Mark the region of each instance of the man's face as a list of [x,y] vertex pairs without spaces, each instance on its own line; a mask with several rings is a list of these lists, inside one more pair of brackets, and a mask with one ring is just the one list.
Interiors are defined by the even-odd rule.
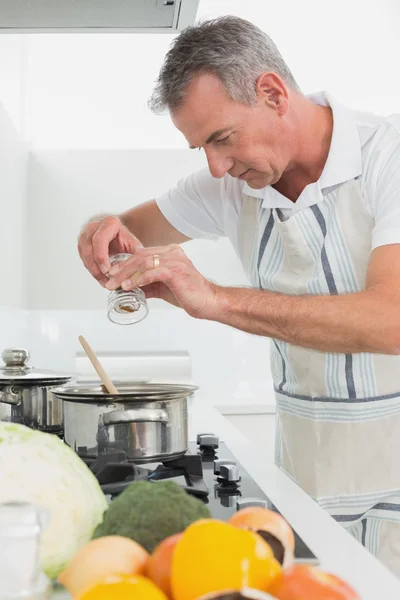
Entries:
[[288,138],[281,109],[275,108],[274,102],[270,102],[266,91],[257,91],[257,103],[253,106],[248,106],[232,100],[227,94],[217,78],[210,74],[202,74],[195,78],[189,86],[184,104],[171,114],[174,125],[183,133],[191,148],[201,148],[205,151],[211,175],[216,178],[220,178],[227,174],[245,181],[251,188],[258,189],[277,183],[288,165]]

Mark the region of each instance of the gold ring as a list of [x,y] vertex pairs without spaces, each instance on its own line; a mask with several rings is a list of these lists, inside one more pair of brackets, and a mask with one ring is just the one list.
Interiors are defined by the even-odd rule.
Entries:
[[160,262],[159,258],[160,259],[159,255],[155,254],[154,256],[153,254],[153,267],[154,269],[158,267],[159,267]]

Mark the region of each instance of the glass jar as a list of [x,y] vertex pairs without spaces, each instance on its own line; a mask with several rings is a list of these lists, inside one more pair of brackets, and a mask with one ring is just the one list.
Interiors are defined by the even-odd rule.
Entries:
[[[148,313],[148,306],[144,292],[139,288],[127,291],[123,290],[121,287],[110,292],[108,296],[108,305],[107,314],[110,321],[117,324],[124,325],[128,325],[136,323],[144,319]],[[111,267],[126,260],[132,256],[131,254],[121,253],[110,257]]]
[[51,590],[50,581],[41,570],[39,564],[39,546],[41,534],[50,521],[50,512],[42,506],[23,502],[10,502],[8,503],[0,503],[0,599],[5,600],[49,600]]

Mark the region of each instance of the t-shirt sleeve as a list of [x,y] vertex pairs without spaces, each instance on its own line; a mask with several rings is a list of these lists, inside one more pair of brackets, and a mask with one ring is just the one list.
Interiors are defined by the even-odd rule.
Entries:
[[400,243],[400,135],[398,139],[394,141],[382,151],[377,162],[379,163],[378,169],[376,173],[376,184],[373,188],[371,200],[371,211],[374,218],[375,224],[372,231],[372,249],[385,245]]
[[206,167],[182,179],[171,189],[156,199],[157,204],[164,217],[180,232],[190,238],[203,238],[214,239],[225,236],[224,207],[226,195],[224,179],[214,179]]

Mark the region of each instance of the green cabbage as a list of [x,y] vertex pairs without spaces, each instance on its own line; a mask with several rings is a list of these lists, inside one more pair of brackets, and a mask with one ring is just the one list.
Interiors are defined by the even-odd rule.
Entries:
[[90,470],[74,451],[61,441],[57,436],[33,430],[18,424],[0,422],[0,502],[19,501],[31,502],[46,507],[51,513],[50,523],[41,536],[40,555],[41,567],[49,578],[56,578],[79,548],[89,541],[97,524],[102,521],[103,514],[107,507],[106,499],[96,479]]

